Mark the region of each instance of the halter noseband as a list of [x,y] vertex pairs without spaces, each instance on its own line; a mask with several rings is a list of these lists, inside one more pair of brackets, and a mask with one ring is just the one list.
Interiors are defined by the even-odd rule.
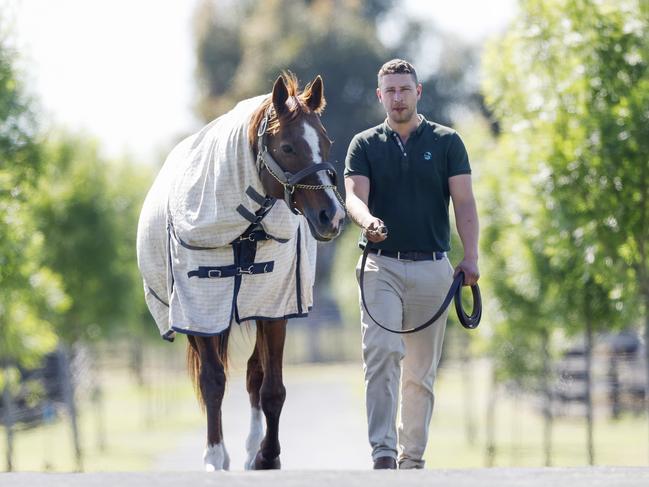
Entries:
[[[333,165],[327,161],[310,165],[296,173],[292,173],[281,168],[269,152],[267,146],[267,128],[270,115],[270,108],[265,114],[258,128],[258,145],[257,164],[259,174],[264,166],[269,174],[277,180],[284,188],[284,200],[289,209],[296,215],[302,214],[295,206],[292,197],[295,189],[320,190],[332,189],[336,195],[339,201],[344,207],[344,203],[337,189],[336,183],[337,181],[336,171]],[[300,184],[300,181],[310,175],[325,170],[331,179],[332,184],[314,185]]]

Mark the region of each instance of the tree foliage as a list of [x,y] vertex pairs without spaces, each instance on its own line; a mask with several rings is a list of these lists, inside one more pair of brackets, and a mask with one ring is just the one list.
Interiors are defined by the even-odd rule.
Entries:
[[37,224],[49,244],[43,249],[43,257],[49,266],[62,277],[66,293],[71,297],[71,306],[56,322],[57,333],[69,343],[79,340],[92,340],[109,335],[118,327],[123,327],[132,320],[132,315],[141,313],[135,300],[141,293],[139,279],[134,278],[137,268],[135,257],[135,234],[137,223],[136,207],[142,198],[144,184],[139,184],[133,172],[102,159],[94,141],[60,133],[44,149],[48,162],[46,175],[40,187],[36,206]]
[[19,76],[14,67],[15,55],[7,46],[5,39],[0,39],[0,308],[0,362],[5,366],[11,364],[28,366],[36,363],[41,356],[55,346],[56,339],[48,319],[65,308],[68,302],[59,278],[43,264],[42,252],[46,244],[34,224],[32,205],[36,186],[42,175],[43,161],[36,136],[38,128],[31,107],[31,103],[26,96]]
[[[305,83],[319,74],[323,75],[328,105],[336,110],[325,110],[323,121],[334,143],[331,159],[342,165],[348,143],[353,134],[375,122],[379,114],[374,92],[376,84],[376,71],[386,58],[387,52],[378,39],[375,26],[368,18],[375,16],[391,3],[382,1],[369,4],[349,0],[341,2],[272,0],[267,2],[249,1],[227,10],[218,8],[222,3],[204,2],[197,10],[195,27],[199,77],[202,93],[198,111],[205,120],[210,120],[233,106],[237,101],[269,91],[275,78],[284,70],[292,70]],[[370,7],[379,9],[371,14]]]
[[[524,280],[533,283],[538,292],[530,296],[538,312],[532,315],[571,334],[581,331],[586,320],[600,330],[627,324],[627,311],[649,262],[641,249],[647,240],[647,199],[649,152],[647,69],[649,58],[647,39],[649,20],[646,4],[632,0],[620,2],[581,0],[529,0],[521,3],[521,14],[505,37],[490,46],[486,60],[485,93],[504,131],[493,164],[503,168],[493,176],[495,193],[505,211],[493,207],[494,220],[486,225],[484,242],[496,262],[500,256],[525,262]],[[526,288],[518,284],[497,290],[510,326],[523,334],[531,320],[516,315],[531,301],[511,297]],[[499,277],[506,283],[513,275],[506,271]],[[507,248],[506,243],[516,239],[520,242]],[[508,369],[517,370],[515,362]]]

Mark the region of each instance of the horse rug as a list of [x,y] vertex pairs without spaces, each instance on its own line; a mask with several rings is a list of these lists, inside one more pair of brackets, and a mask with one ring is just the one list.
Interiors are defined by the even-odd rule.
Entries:
[[[172,339],[176,332],[198,335],[216,335],[229,328],[233,320],[238,323],[252,319],[276,319],[306,316],[312,304],[312,291],[315,275],[316,243],[303,216],[293,214],[282,200],[275,201],[272,207],[260,195],[264,193],[248,138],[248,130],[251,116],[269,94],[239,102],[231,111],[216,119],[197,133],[183,140],[171,151],[145,199],[138,226],[137,245],[138,265],[143,278],[146,302],[163,338]],[[254,236],[264,236],[259,242],[239,239],[252,225],[237,209],[243,207],[250,214],[264,215]]]

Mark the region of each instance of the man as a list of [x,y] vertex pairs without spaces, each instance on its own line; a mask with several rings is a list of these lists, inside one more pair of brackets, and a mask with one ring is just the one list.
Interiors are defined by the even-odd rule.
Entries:
[[[478,217],[472,187],[468,156],[462,141],[454,130],[428,121],[416,111],[422,92],[414,67],[406,61],[395,59],[384,64],[378,72],[377,95],[388,115],[384,123],[355,135],[348,150],[345,173],[346,202],[350,218],[362,228],[360,247],[370,246],[365,272],[364,286],[367,305],[376,320],[392,329],[408,329],[424,323],[438,310],[456,274],[463,270],[467,286],[478,281]],[[373,322],[361,304],[362,345],[369,437],[375,469],[395,469],[398,463],[400,469],[424,468],[423,458],[434,401],[433,387],[441,352],[448,311],[428,328],[413,334],[399,335],[383,330]],[[449,198],[453,200],[456,224],[464,249],[464,258],[454,270],[445,256],[450,247]],[[396,422],[401,375],[401,421],[397,431]]]

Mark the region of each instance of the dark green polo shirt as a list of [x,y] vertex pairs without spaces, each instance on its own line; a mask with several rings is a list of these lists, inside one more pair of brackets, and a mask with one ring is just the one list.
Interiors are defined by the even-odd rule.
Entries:
[[[383,220],[389,230],[388,238],[379,244],[371,244],[377,248],[388,250],[433,252],[450,250],[449,204],[450,196],[448,179],[453,176],[471,173],[467,151],[458,133],[449,128],[424,119],[404,145],[398,134],[389,127],[387,122],[357,134],[351,141],[346,158],[345,176],[362,175],[371,179],[368,206],[371,214]],[[360,246],[364,246],[366,240],[361,236]]]

